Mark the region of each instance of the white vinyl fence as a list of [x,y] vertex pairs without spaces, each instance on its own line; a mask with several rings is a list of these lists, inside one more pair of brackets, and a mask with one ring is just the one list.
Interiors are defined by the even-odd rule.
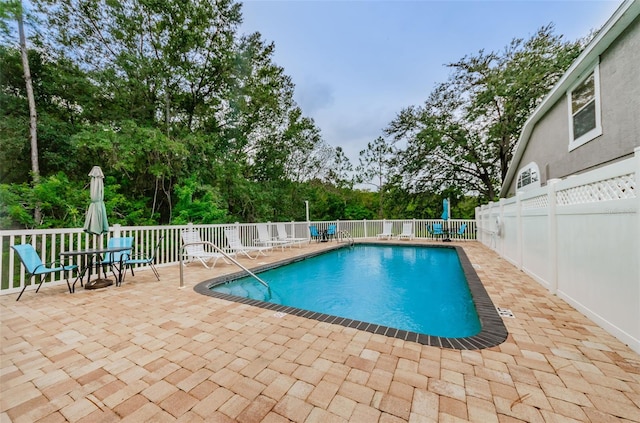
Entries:
[[563,299],[635,350],[640,353],[640,199],[638,183],[640,172],[640,146],[632,158],[562,180],[550,180],[546,186],[477,208],[478,240],[527,273],[549,290]]
[[[117,225],[110,227],[109,233],[99,236],[87,234],[80,228],[45,229],[39,230],[0,230],[0,295],[5,294],[17,293],[27,284],[34,285],[28,279],[17,255],[11,247],[12,245],[29,243],[33,245],[44,262],[52,262],[60,259],[60,253],[66,251],[100,247],[106,246],[109,239],[113,237],[134,237],[134,241],[132,254],[138,256],[149,256],[153,254],[155,247],[159,244],[156,260],[156,267],[179,264],[179,252],[182,244],[181,231],[188,228],[194,228],[198,230],[203,241],[208,241],[223,248],[227,245],[223,229],[236,226],[244,245],[253,245],[258,236],[255,223],[231,224],[188,225],[129,227]],[[309,225],[315,225],[319,231],[324,231],[332,224],[336,225],[337,231],[347,231],[353,239],[375,238],[383,229],[383,220],[337,221],[284,222],[287,233],[293,237],[309,237]],[[444,223],[439,218],[430,220],[393,220],[393,233],[401,233],[403,223],[412,222],[415,236],[419,238],[429,238],[427,227],[431,227],[434,223]],[[476,240],[476,228],[474,220],[451,219],[442,226],[449,227],[451,232],[457,232],[463,223],[468,224],[463,234],[452,234],[452,240]],[[54,273],[48,285],[64,284],[66,275],[59,273]],[[276,223],[267,222],[271,236],[277,236]],[[75,257],[75,262],[64,262],[80,266],[81,257]]]

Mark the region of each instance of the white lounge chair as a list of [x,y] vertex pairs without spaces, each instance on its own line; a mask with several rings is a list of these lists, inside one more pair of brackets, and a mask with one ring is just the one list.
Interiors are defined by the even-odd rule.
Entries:
[[269,234],[269,230],[267,224],[263,223],[257,223],[256,227],[258,234],[258,239],[253,240],[255,244],[261,245],[265,247],[269,247],[280,246],[283,251],[285,246],[290,245],[290,242],[285,240],[273,239]]
[[398,239],[413,239],[414,237],[413,228],[413,224],[411,223],[403,223],[403,227],[402,231],[403,232],[398,235]]
[[386,239],[390,240],[393,236],[392,230],[393,222],[384,222],[383,225],[383,232],[377,235],[377,238],[380,239],[386,238]]
[[221,257],[228,265],[228,262],[223,254],[218,252],[206,251],[205,248],[205,244],[198,244],[186,245],[190,243],[197,243],[202,242],[199,232],[196,230],[187,230],[189,229],[181,231],[181,236],[182,240],[185,245],[183,255],[186,260],[185,264],[194,261],[200,261],[206,268],[210,267],[206,264],[213,259],[213,263],[211,266],[212,269]]
[[[252,259],[256,259],[259,254],[266,256],[264,252],[272,247],[256,246],[247,246],[243,245],[240,239],[238,232],[236,228],[228,228],[224,230],[228,245],[228,249],[237,254],[243,254]],[[256,257],[253,257],[249,254],[251,252],[256,252]]]
[[284,223],[277,223],[277,235],[278,233],[277,239],[281,241],[285,241],[291,244],[298,244],[300,247],[302,243],[309,242],[310,240],[309,238],[295,237],[289,236],[286,231]]

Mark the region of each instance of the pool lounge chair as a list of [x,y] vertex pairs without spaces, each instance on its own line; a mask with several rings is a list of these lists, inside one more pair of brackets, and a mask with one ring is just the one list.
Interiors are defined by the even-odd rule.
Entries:
[[[228,228],[224,230],[225,236],[227,240],[229,250],[237,254],[242,254],[246,256],[251,259],[255,259],[261,254],[266,256],[265,251],[272,247],[256,246],[247,246],[243,245],[240,239],[237,228]],[[255,252],[257,256],[252,257],[249,252]]]
[[393,222],[384,222],[383,225],[383,232],[377,235],[377,238],[380,239],[386,238],[388,240],[392,238],[393,236],[392,230]]
[[402,231],[403,232],[398,235],[398,239],[413,239],[414,237],[413,228],[413,224],[411,223],[403,223],[403,227]]
[[[77,269],[78,265],[65,265],[58,261],[47,263],[43,263],[40,257],[33,246],[29,244],[12,245],[11,247],[18,255],[26,270],[28,279],[24,281],[24,285],[16,300],[17,302],[24,292],[27,286],[27,282],[36,276],[39,276],[38,281],[37,293],[48,276],[53,273],[62,271],[63,272],[72,271]],[[70,294],[73,292],[68,277],[66,280]]]
[[207,263],[213,259],[213,263],[211,266],[212,269],[221,257],[228,265],[228,262],[222,253],[209,251],[205,250],[205,244],[203,244],[199,233],[196,229],[192,230],[186,229],[181,232],[181,236],[184,246],[183,256],[185,259],[185,265],[196,260],[202,263],[205,268],[210,268]]
[[285,246],[290,245],[290,244],[287,240],[273,239],[269,234],[269,229],[266,223],[257,223],[256,227],[258,234],[258,238],[253,240],[255,244],[270,248],[276,246],[280,246],[283,251]]
[[281,241],[286,241],[293,245],[297,243],[300,247],[303,243],[311,241],[309,238],[295,237],[287,235],[286,229],[284,223],[277,223],[277,232],[278,234],[277,239]]

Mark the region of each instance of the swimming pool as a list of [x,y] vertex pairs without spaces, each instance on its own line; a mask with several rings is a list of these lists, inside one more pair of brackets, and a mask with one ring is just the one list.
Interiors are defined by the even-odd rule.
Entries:
[[463,349],[475,349],[496,345],[506,339],[506,329],[462,249],[458,247],[438,248],[403,244],[393,245],[363,244],[287,261],[276,266],[264,266],[259,276],[270,283],[270,292],[252,278],[241,278],[239,274],[199,284],[196,291],[209,295],[320,320],[431,345]]

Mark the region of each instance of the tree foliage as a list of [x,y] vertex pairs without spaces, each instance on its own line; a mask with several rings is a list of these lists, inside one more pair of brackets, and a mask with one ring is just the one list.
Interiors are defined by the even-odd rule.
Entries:
[[357,168],[357,182],[373,185],[378,190],[379,202],[378,217],[384,218],[384,193],[385,185],[390,176],[394,150],[393,146],[382,137],[379,137],[373,142],[368,143],[367,148],[360,151],[359,165]]
[[[127,0],[119,2],[104,0],[38,0],[33,2],[43,18],[37,48],[29,51],[40,120],[38,126],[42,175],[66,175],[71,184],[84,185],[88,180],[87,174],[93,165],[101,165],[120,201],[110,221],[123,223],[200,221],[261,220],[279,216],[304,217],[292,204],[304,204],[302,184],[327,175],[327,162],[335,150],[325,144],[315,123],[303,113],[293,99],[294,85],[281,67],[273,63],[274,44],[265,42],[259,33],[238,34],[238,28],[242,20],[241,5],[232,0],[208,0],[192,2],[177,0]],[[0,100],[4,116],[0,127],[0,146],[7,154],[2,157],[1,183],[5,183],[3,195],[12,206],[1,211],[7,226],[38,226],[15,211],[33,209],[32,203],[17,200],[21,194],[34,201],[36,197],[23,191],[31,171],[20,158],[28,155],[28,111],[19,52],[7,29],[0,50],[2,65]],[[1,8],[3,30],[16,22],[8,7]],[[59,224],[76,224],[61,214],[54,215]]]
[[396,140],[406,141],[407,147],[400,154],[400,171],[406,184],[414,191],[439,191],[454,186],[469,192],[479,193],[484,199],[493,200],[506,174],[521,129],[526,119],[583,48],[581,42],[565,42],[562,37],[554,34],[552,24],[541,28],[529,39],[514,39],[503,51],[495,52],[480,51],[448,65],[453,70],[448,81],[437,85],[422,106],[406,107],[389,125],[385,132]]
[[[276,46],[264,40],[260,33],[241,34],[242,6],[233,0],[120,0],[32,0],[43,22],[35,25],[27,52],[37,113],[38,155],[41,180],[32,182],[29,134],[30,112],[19,43],[16,34],[18,0],[0,3],[0,151],[0,227],[81,226],[89,198],[89,169],[98,164],[105,174],[105,200],[111,223],[130,225],[195,222],[200,223],[305,219],[305,201],[310,201],[311,219],[438,218],[443,194],[451,197],[454,216],[471,217],[475,203],[494,197],[524,120],[579,51],[580,43],[566,43],[548,26],[527,40],[516,39],[503,51],[471,55],[451,64],[451,78],[436,87],[422,106],[410,106],[400,112],[382,135],[361,151],[359,167],[354,169],[341,147],[328,146],[314,121],[305,115],[294,99],[295,86],[285,70],[272,61]],[[374,184],[374,192],[354,188],[355,182]],[[42,218],[33,219],[39,204]]]

